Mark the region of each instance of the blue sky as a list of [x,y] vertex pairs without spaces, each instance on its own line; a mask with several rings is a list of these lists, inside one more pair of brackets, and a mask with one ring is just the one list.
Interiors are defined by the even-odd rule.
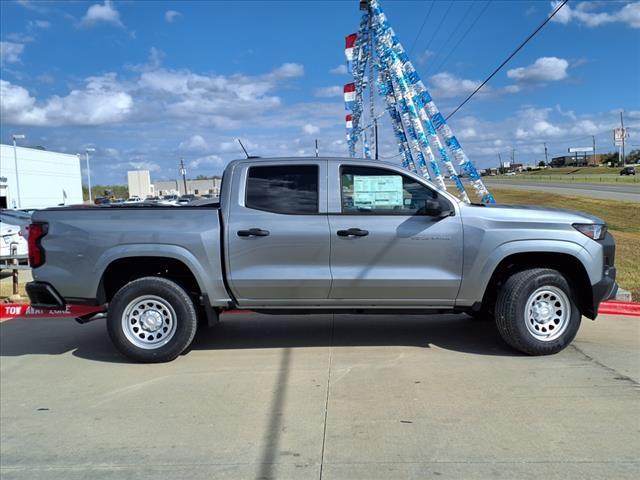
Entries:
[[[175,178],[180,156],[187,162],[189,176],[219,174],[228,160],[242,156],[234,139],[241,137],[253,155],[313,155],[313,139],[318,138],[322,155],[346,155],[342,85],[350,80],[344,70],[344,36],[356,30],[360,16],[357,1],[212,2],[114,1],[39,2],[22,0],[0,2],[2,143],[10,143],[11,133],[25,133],[24,145],[43,145],[49,149],[75,153],[93,145],[96,149],[92,166],[93,183],[126,183],[127,169],[150,168],[153,179]],[[480,167],[497,164],[498,153],[507,159],[515,148],[516,161],[528,163],[544,159],[544,141],[551,156],[564,154],[569,146],[591,146],[591,136],[596,135],[597,151],[613,151],[611,129],[619,124],[619,110],[624,110],[632,148],[640,148],[640,2],[571,1],[488,85],[449,121],[470,158]],[[449,113],[551,12],[555,1],[381,1],[384,10],[443,114]],[[399,161],[387,119],[381,123],[381,155]]]

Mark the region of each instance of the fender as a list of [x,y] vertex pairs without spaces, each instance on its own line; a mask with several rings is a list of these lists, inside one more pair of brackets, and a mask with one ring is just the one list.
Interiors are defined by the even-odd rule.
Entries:
[[496,268],[503,260],[511,255],[526,253],[546,253],[567,254],[577,259],[583,265],[592,285],[599,280],[601,272],[595,270],[594,265],[603,265],[599,262],[580,244],[574,241],[545,239],[535,240],[528,239],[509,241],[501,244],[486,257],[480,254],[474,259],[474,263],[463,267],[463,278],[459,294],[456,302],[456,306],[469,306],[476,302],[481,301],[492,275]]
[[[205,264],[199,262],[192,252],[183,247],[170,244],[130,244],[114,246],[105,251],[96,262],[93,269],[93,278],[97,283],[91,287],[97,292],[99,284],[107,268],[113,261],[129,257],[162,257],[175,259],[184,263],[194,276],[202,293],[207,295],[212,306],[226,306],[231,300],[224,285],[222,277],[223,273],[220,268],[216,269],[213,262]],[[205,266],[209,266],[209,270],[205,271]]]

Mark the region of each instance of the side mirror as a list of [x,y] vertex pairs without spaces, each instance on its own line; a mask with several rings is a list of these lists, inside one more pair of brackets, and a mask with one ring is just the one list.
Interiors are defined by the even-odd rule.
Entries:
[[435,217],[441,217],[443,213],[442,207],[439,201],[435,199],[426,199],[423,211],[424,215]]

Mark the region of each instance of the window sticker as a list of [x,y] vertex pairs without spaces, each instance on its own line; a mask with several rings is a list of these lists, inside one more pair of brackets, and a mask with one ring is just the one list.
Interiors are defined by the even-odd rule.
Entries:
[[353,180],[353,199],[354,207],[366,209],[403,207],[403,184],[402,177],[398,175],[372,176],[364,176],[354,175]]

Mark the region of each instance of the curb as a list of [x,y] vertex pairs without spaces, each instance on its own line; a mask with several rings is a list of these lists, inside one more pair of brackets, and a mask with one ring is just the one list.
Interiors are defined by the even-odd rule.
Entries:
[[599,307],[598,313],[602,314],[623,315],[640,317],[640,303],[635,302],[619,301],[615,300],[611,300],[602,303]]

